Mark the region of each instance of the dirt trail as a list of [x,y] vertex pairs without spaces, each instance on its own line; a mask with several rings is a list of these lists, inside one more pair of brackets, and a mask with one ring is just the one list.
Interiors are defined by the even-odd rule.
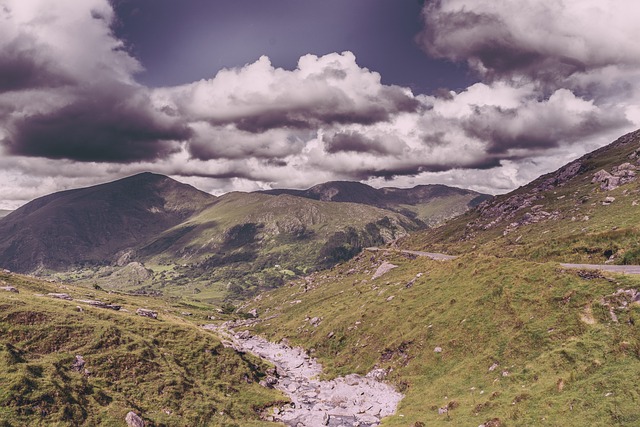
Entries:
[[[583,264],[561,263],[560,265],[565,268],[574,269],[583,269],[598,270],[617,273],[630,274],[640,274],[640,265],[620,265],[598,264]],[[427,257],[436,260],[452,260],[457,258],[457,256],[443,254],[418,251],[395,249],[388,249],[384,248],[371,247],[365,249],[372,252],[395,252],[416,255],[416,256]]]
[[227,344],[238,351],[249,352],[275,365],[278,375],[268,377],[264,383],[282,391],[290,397],[293,405],[280,408],[272,418],[293,427],[346,426],[372,427],[378,426],[382,418],[394,414],[403,395],[378,379],[384,377],[384,370],[374,370],[365,377],[356,374],[352,374],[329,381],[321,381],[317,379],[322,371],[321,365],[314,359],[308,356],[302,348],[292,347],[282,344],[277,344],[251,334],[247,331],[236,333],[226,325],[204,325],[205,329],[213,330],[228,340]]

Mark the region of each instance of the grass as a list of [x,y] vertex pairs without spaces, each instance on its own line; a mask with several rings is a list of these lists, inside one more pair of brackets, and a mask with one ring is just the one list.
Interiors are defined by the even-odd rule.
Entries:
[[[600,298],[620,288],[638,288],[639,280],[632,277],[586,280],[573,271],[564,271],[554,263],[537,263],[470,254],[452,262],[439,262],[393,255],[383,255],[399,267],[372,282],[370,278],[384,256],[367,254],[328,273],[314,275],[314,285],[306,290],[300,282],[268,294],[245,308],[256,307],[263,317],[277,316],[257,326],[257,331],[276,340],[286,338],[313,351],[323,364],[329,377],[355,372],[363,374],[376,367],[390,370],[389,380],[406,393],[397,415],[385,421],[386,426],[405,426],[420,422],[430,425],[477,425],[496,417],[505,425],[548,425],[581,426],[637,425],[640,420],[636,382],[640,366],[640,334],[634,322],[640,321],[640,307],[620,312],[620,323],[615,323],[597,306]],[[595,318],[593,325],[581,320],[590,306]],[[455,406],[446,416],[438,415],[438,407]],[[306,318],[322,317],[319,327],[312,327]],[[407,284],[423,273],[408,289]],[[433,351],[436,347],[444,349],[440,354]],[[495,363],[499,364],[495,370],[488,370]]]
[[[20,293],[0,292],[0,426],[122,425],[127,411],[134,411],[141,415],[150,426],[253,426],[270,425],[259,420],[259,410],[284,398],[279,393],[260,387],[258,383],[266,366],[259,360],[223,347],[216,336],[196,326],[213,313],[220,317],[213,307],[201,305],[173,304],[159,299],[134,297],[42,282],[16,275],[0,274],[0,280],[19,289]],[[75,301],[58,300],[42,295],[51,292],[65,292],[78,299],[98,299],[122,305],[124,310],[116,311],[97,308]],[[158,310],[159,320],[140,317],[134,314],[138,306]],[[77,372],[72,368],[78,354],[82,356],[87,364]]]

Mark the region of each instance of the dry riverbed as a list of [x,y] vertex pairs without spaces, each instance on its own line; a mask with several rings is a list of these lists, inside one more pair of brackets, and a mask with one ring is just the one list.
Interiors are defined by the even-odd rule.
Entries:
[[323,382],[318,379],[322,371],[321,365],[301,348],[270,342],[260,337],[253,336],[247,331],[236,333],[226,324],[221,326],[215,325],[204,325],[205,329],[213,330],[226,340],[228,344],[238,351],[251,353],[275,365],[275,371],[262,384],[282,391],[291,398],[292,404],[275,410],[273,414],[273,420],[284,422],[287,426],[302,427],[333,426],[363,427],[378,426],[382,418],[394,414],[403,395],[390,386],[381,381],[385,373],[381,370],[374,370],[365,377],[353,374]]

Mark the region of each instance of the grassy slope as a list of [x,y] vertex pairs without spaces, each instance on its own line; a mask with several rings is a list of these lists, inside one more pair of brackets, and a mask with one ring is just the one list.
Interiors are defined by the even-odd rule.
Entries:
[[[166,295],[185,296],[205,301],[218,301],[227,296],[230,283],[255,293],[259,288],[272,287],[294,275],[315,270],[323,264],[322,249],[335,234],[353,227],[362,238],[362,246],[381,244],[383,240],[368,242],[366,238],[374,238],[364,232],[367,224],[377,222],[386,217],[390,219],[387,225],[377,224],[379,231],[388,240],[404,235],[407,229],[417,229],[417,224],[399,214],[368,206],[349,203],[324,202],[286,195],[276,196],[254,193],[231,193],[219,198],[213,205],[194,217],[158,236],[157,240],[140,251],[146,265],[154,271],[154,277],[147,282],[150,288],[162,290]],[[141,286],[133,281],[127,281],[133,285],[119,288],[132,290]]]
[[[636,162],[628,156],[640,147],[640,133],[636,132],[622,138],[623,143],[615,143],[579,159],[582,165],[579,173],[567,182],[546,190],[536,191],[546,179],[553,178],[554,174],[545,175],[532,183],[506,195],[497,197],[488,207],[506,203],[515,197],[535,195],[539,197],[532,205],[516,211],[514,215],[499,221],[493,226],[485,230],[480,227],[468,227],[469,223],[485,225],[495,218],[475,209],[428,233],[416,233],[408,237],[402,244],[407,248],[446,252],[457,254],[476,252],[544,261],[549,260],[569,262],[604,263],[613,253],[616,263],[640,263],[640,229],[637,221],[640,216],[640,178],[611,191],[602,190],[599,184],[591,182],[595,172],[604,169],[610,172],[614,166],[627,162]],[[511,223],[520,221],[525,214],[530,213],[534,205],[542,205],[541,210],[551,213],[558,212],[558,218],[512,228]],[[606,197],[615,197],[615,201],[607,207],[602,204]]]
[[[564,271],[553,263],[543,264],[471,254],[452,262],[438,262],[421,258],[412,259],[398,255],[366,254],[329,272],[315,274],[308,290],[299,282],[263,296],[245,308],[256,307],[265,321],[255,328],[275,340],[286,337],[293,343],[314,349],[330,376],[354,372],[365,373],[375,367],[392,369],[388,379],[406,393],[397,415],[384,422],[389,426],[412,426],[416,421],[429,425],[476,425],[496,417],[505,425],[595,426],[638,425],[640,416],[637,374],[640,370],[640,333],[636,325],[640,320],[640,307],[618,311],[620,323],[614,323],[598,301],[620,288],[639,288],[640,279],[632,277],[582,279],[575,271]],[[400,266],[373,282],[370,278],[384,257]],[[316,329],[308,323],[310,316],[324,319]],[[438,407],[453,406],[448,416],[438,414]],[[409,289],[405,286],[419,273],[424,273]],[[494,362],[500,366],[493,371],[488,370]],[[440,354],[433,351],[436,347],[444,349]]]
[[[42,282],[20,276],[0,273],[0,280],[19,289],[21,293],[0,292],[0,426],[123,425],[126,413],[131,410],[143,415],[148,425],[183,426],[250,426],[269,425],[259,421],[255,409],[283,398],[274,392],[260,387],[257,382],[264,365],[254,358],[239,355],[232,350],[224,348],[216,337],[194,325],[212,313],[212,308],[172,305],[157,299],[125,296]],[[115,311],[91,307],[76,301],[65,301],[42,296],[49,292],[65,292],[78,299],[99,299],[122,305],[127,311]],[[159,320],[140,317],[134,314],[139,306],[159,311]],[[72,371],[75,355],[83,356],[90,375]],[[180,315],[186,311],[192,312],[192,316]]]

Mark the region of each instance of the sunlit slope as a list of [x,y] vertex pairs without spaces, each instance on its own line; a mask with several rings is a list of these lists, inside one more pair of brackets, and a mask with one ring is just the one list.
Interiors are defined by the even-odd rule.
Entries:
[[[217,314],[213,308],[174,305],[155,299],[109,294],[104,291],[57,285],[19,276],[0,273],[0,287],[14,286],[18,293],[0,289],[0,424],[10,426],[124,425],[125,415],[131,410],[141,415],[148,425],[182,426],[186,425],[237,426],[261,426],[258,411],[265,405],[283,397],[257,385],[264,367],[260,361],[224,348],[215,336],[196,325],[212,314]],[[122,307],[119,311],[91,306],[86,300],[97,300]],[[157,311],[157,320],[136,315],[138,307]],[[52,298],[48,293],[66,293],[73,301]]]
[[[464,256],[454,261],[433,261],[421,258],[366,253],[326,273],[319,273],[257,298],[243,309],[256,308],[263,321],[252,329],[277,341],[285,337],[293,344],[304,346],[320,359],[332,376],[354,372],[364,374],[375,368],[385,369],[388,379],[406,394],[397,414],[384,425],[397,426],[450,424],[455,425],[478,425],[492,420],[502,426],[558,425],[569,426],[637,425],[640,421],[637,375],[640,370],[640,308],[631,295],[640,288],[640,279],[633,277],[602,277],[595,273],[565,271],[554,263],[536,263],[476,255]],[[379,278],[371,279],[385,260],[398,266]]]

